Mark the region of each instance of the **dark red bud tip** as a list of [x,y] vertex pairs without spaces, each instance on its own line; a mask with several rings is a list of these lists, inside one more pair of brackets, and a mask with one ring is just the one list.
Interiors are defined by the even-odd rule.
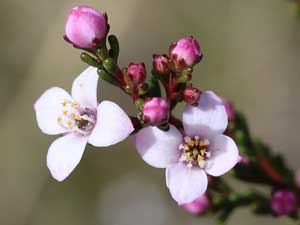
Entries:
[[195,105],[197,104],[201,94],[201,91],[198,89],[193,87],[192,84],[188,84],[183,93],[183,100],[188,104]]

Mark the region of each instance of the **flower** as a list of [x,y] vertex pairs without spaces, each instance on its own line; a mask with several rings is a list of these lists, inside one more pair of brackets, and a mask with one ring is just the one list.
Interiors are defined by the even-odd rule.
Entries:
[[169,73],[170,71],[169,72],[168,60],[169,62],[167,55],[158,55],[154,54],[153,57],[153,67],[154,71],[160,74],[164,75]]
[[192,202],[181,205],[182,208],[186,210],[189,214],[196,215],[202,215],[204,214],[210,209],[211,205],[211,201],[209,197],[205,194],[202,195],[193,201]]
[[197,40],[192,37],[185,37],[181,39],[176,43],[173,43],[170,48],[170,56],[171,58],[175,63],[177,67],[185,66],[192,67],[201,60],[202,56],[203,56],[198,42],[197,41]]
[[143,114],[145,122],[158,125],[159,124],[166,122],[169,116],[169,104],[165,99],[158,97],[153,97],[144,104],[143,109]]
[[66,39],[77,47],[88,49],[92,48],[101,44],[105,39],[108,32],[108,27],[106,15],[100,12],[93,8],[86,6],[79,6],[74,8],[69,12],[66,23],[65,28],[65,35]]
[[297,203],[296,195],[292,192],[289,190],[285,189],[281,189],[274,192],[272,196],[271,207],[276,214],[281,215],[288,215],[295,211]]
[[129,87],[136,87],[141,85],[145,82],[146,76],[146,71],[145,64],[143,63],[138,64],[130,63],[127,69],[125,76],[125,80],[126,82]]
[[47,156],[47,165],[53,177],[58,181],[62,181],[70,175],[81,159],[87,142],[98,147],[110,146],[123,140],[134,130],[130,119],[120,107],[111,101],[102,101],[99,105],[97,102],[97,87],[98,77],[96,68],[89,67],[74,80],[71,93],[71,97],[64,89],[57,87],[52,87],[44,92],[34,105],[38,125],[42,132],[51,135],[63,134],[63,136],[54,141],[49,148]]
[[238,161],[239,157],[238,149],[235,143],[230,137],[223,135],[228,123],[226,111],[221,99],[211,91],[207,91],[202,93],[197,106],[187,105],[183,113],[183,124],[185,136],[172,124],[167,132],[153,126],[149,126],[139,131],[134,137],[134,142],[138,151],[145,162],[157,168],[166,168],[166,183],[173,198],[177,201],[179,205],[192,202],[206,192],[208,182],[207,175],[216,176],[221,176],[235,166]]

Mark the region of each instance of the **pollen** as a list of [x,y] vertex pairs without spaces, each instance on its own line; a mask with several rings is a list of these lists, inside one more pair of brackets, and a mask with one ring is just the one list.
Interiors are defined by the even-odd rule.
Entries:
[[68,126],[71,127],[72,127],[74,123],[72,122],[74,121],[69,120],[67,123]]
[[57,120],[58,123],[61,123],[62,121],[62,117],[58,117]]
[[206,139],[202,139],[198,136],[193,137],[193,138],[187,136],[185,137],[184,138],[184,143],[180,144],[178,148],[178,149],[182,151],[182,156],[181,154],[180,160],[181,162],[185,162],[188,168],[192,168],[193,166],[197,166],[203,169],[206,165],[206,161],[209,157],[210,159],[211,154],[208,147],[209,147],[210,142]]

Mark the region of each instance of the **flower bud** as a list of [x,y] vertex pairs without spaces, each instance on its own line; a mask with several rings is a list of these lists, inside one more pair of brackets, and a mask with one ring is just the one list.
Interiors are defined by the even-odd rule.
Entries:
[[196,88],[193,87],[192,84],[188,84],[184,91],[183,92],[183,99],[187,104],[191,104],[192,105],[197,104],[201,94],[201,91]]
[[167,121],[168,120],[169,112],[169,104],[165,99],[158,97],[153,97],[153,98],[149,100],[144,104],[143,111],[143,115],[146,123],[149,123],[157,125],[161,124]]
[[146,70],[145,65],[144,63],[138,64],[136,64],[130,63],[125,73],[125,80],[128,86],[131,87],[136,87],[141,85],[145,82],[146,76]]
[[155,55],[154,53],[153,58],[153,67],[154,71],[160,74],[164,75],[169,73],[168,58],[166,55]]
[[186,210],[189,214],[196,215],[202,215],[204,214],[210,209],[211,205],[211,201],[209,197],[205,194],[195,200],[190,203],[188,203],[181,205],[182,208]]
[[281,189],[283,190],[278,190],[273,193],[271,203],[271,207],[276,214],[281,215],[288,215],[295,211],[296,210],[297,200],[296,196],[294,193],[287,189]]
[[229,121],[233,121],[235,118],[235,111],[232,103],[226,99],[222,97],[221,98],[222,100],[227,114],[228,118]]
[[175,66],[180,68],[185,67],[192,67],[201,60],[202,56],[202,53],[199,44],[195,38],[191,37],[185,37],[181,39],[176,43],[173,43],[170,48],[170,55],[171,59],[175,62]]
[[81,48],[86,49],[90,49],[99,45],[104,41],[108,32],[108,26],[107,22],[106,15],[100,12],[93,8],[85,6],[79,6],[74,8],[69,12],[66,23],[65,30],[65,38],[75,46]]

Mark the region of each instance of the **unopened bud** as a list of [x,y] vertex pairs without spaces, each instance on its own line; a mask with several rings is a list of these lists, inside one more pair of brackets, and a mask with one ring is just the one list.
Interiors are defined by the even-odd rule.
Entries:
[[291,191],[287,189],[281,189],[283,190],[278,190],[273,193],[271,202],[271,206],[274,212],[279,215],[289,215],[295,211],[296,210],[297,200],[296,195]]
[[199,89],[195,88],[190,84],[188,84],[183,93],[183,98],[186,103],[189,104],[193,105],[198,103],[199,97],[200,99],[201,91]]
[[141,86],[144,84],[146,77],[146,70],[145,65],[144,63],[136,64],[130,63],[127,69],[124,70],[125,73],[124,76],[126,84],[130,87],[136,87]]
[[153,67],[154,71],[162,75],[168,74],[170,72],[169,69],[168,63],[168,59],[167,55],[155,55],[154,53],[153,58]]
[[195,200],[190,203],[188,203],[181,205],[182,208],[186,210],[189,214],[196,215],[196,216],[203,215],[210,209],[211,205],[211,201],[209,197],[205,194]]
[[171,58],[174,62],[177,68],[192,67],[201,60],[202,56],[202,53],[199,44],[195,38],[191,37],[185,37],[181,39],[176,43],[173,43],[170,48],[170,56]]
[[169,104],[165,99],[158,97],[153,97],[153,98],[149,100],[144,104],[143,110],[143,114],[146,124],[147,122],[153,124],[157,125],[160,124],[161,124],[167,121],[169,116]]
[[69,12],[66,23],[65,30],[65,38],[70,42],[76,46],[85,49],[89,49],[98,46],[105,41],[106,36],[108,32],[108,26],[106,16],[100,12],[93,8],[85,6],[79,6],[74,8]]

